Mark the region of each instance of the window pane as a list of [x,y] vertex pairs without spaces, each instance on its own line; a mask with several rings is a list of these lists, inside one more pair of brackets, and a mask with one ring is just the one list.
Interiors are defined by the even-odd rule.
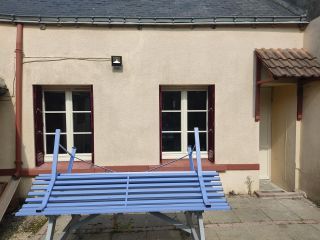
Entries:
[[47,91],[49,92],[44,92],[45,104],[45,110],[48,111],[65,111],[65,93],[63,92],[57,92]]
[[162,133],[162,151],[167,152],[177,151],[181,151],[181,134],[179,133]]
[[193,131],[195,126],[199,128],[199,130],[206,130],[206,123],[207,121],[206,116],[206,112],[188,112],[188,131]]
[[91,111],[90,104],[90,92],[80,91],[73,91],[72,93],[73,107],[73,111]]
[[89,134],[74,134],[74,145],[76,148],[76,153],[91,153],[91,142],[92,144],[91,137],[93,135]]
[[73,113],[73,124],[74,132],[91,132],[91,114],[89,113]]
[[165,131],[180,131],[181,129],[181,113],[179,112],[163,112],[162,115],[162,130]]
[[177,91],[168,91],[162,93],[162,109],[165,110],[180,110],[181,108],[181,92]]
[[[205,151],[207,150],[206,145],[206,133],[199,133],[200,145],[200,149],[201,151]],[[194,133],[188,133],[188,146],[192,146],[193,147],[195,143],[194,137]]]
[[45,120],[46,122],[46,132],[49,133],[54,133],[56,129],[61,129],[62,132],[66,132],[66,114],[64,113],[47,113],[45,114],[46,118]]
[[187,95],[188,103],[188,110],[206,110],[206,91],[188,91]]
[[[54,145],[54,141],[55,135],[46,135],[46,153],[48,154],[52,154],[53,152]],[[67,148],[66,135],[60,135],[60,144],[66,148]],[[65,153],[60,147],[59,149],[59,153]]]

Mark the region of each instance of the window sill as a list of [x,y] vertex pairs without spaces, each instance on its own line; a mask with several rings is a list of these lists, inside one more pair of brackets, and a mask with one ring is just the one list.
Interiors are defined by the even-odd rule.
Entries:
[[[90,163],[92,160],[92,155],[90,152],[89,154],[83,153],[77,154],[76,152],[76,157],[85,161],[88,161]],[[64,161],[68,162],[70,160],[70,156],[67,154],[59,154],[59,162],[63,162]],[[53,158],[53,154],[46,154],[44,159],[45,163],[48,162],[52,162]],[[74,161],[80,161],[76,159],[75,159]]]
[[[147,171],[160,166],[161,165],[133,165],[131,166],[102,166],[117,172],[142,172]],[[104,169],[97,166],[93,166],[90,161],[83,162],[75,161],[73,165],[73,168],[72,172],[83,173],[106,172],[108,172]],[[182,159],[166,166],[156,169],[155,171],[190,171],[189,160],[187,159]],[[202,164],[203,170],[212,171],[218,171],[222,172],[227,170],[226,165],[224,164],[215,164],[211,162],[207,159],[203,158]],[[47,173],[51,173],[52,162],[46,162],[38,167],[30,169],[28,169],[28,175],[36,176],[38,174]],[[58,172],[62,173],[66,173],[68,167],[69,161],[58,161]],[[165,164],[175,159],[163,159],[161,164]],[[196,161],[194,158],[194,164],[196,168]]]
[[[163,152],[162,155],[162,159],[166,159],[171,160],[182,158],[183,159],[188,159],[187,153],[174,153],[176,152],[171,153],[167,152]],[[206,150],[205,152],[201,152],[200,155],[202,159],[208,159],[208,153]],[[197,152],[193,151],[193,159],[197,158],[196,157],[196,153]]]
[[[260,168],[258,163],[252,163],[248,164],[244,163],[240,164],[217,164],[213,163],[206,159],[203,159],[202,164],[204,171],[216,171],[220,172],[231,171],[237,171],[241,170],[248,171],[256,171]],[[46,174],[51,173],[52,162],[47,162],[38,167],[32,168],[23,168],[21,172],[21,177],[34,177],[40,174]],[[110,169],[116,172],[142,172],[147,171],[159,166],[160,165],[135,165],[131,166],[105,166]],[[101,168],[92,166],[90,163],[88,164],[84,162],[75,162],[73,166],[73,172],[82,173],[101,173],[106,171]],[[183,159],[167,166],[159,168],[155,171],[189,171],[189,160]],[[58,173],[64,173],[67,171],[68,163],[67,161],[63,162],[62,161],[58,163]],[[13,169],[0,169],[0,176],[10,176],[17,170]],[[163,164],[167,163],[172,160],[165,159],[162,163]]]

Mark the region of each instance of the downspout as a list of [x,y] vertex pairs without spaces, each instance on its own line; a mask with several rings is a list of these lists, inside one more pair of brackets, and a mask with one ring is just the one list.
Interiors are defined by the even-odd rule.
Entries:
[[15,102],[16,108],[15,122],[16,126],[16,152],[15,150],[16,155],[15,159],[16,171],[14,175],[14,176],[18,178],[21,176],[22,162],[21,156],[22,136],[22,88],[23,66],[23,24],[19,23],[17,25],[16,48],[16,73],[15,71],[16,77],[16,104]]

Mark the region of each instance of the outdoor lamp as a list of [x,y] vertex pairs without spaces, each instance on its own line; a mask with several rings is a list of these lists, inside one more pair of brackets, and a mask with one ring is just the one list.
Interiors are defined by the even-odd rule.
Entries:
[[122,56],[111,56],[111,60],[113,68],[114,67],[121,67],[122,65]]

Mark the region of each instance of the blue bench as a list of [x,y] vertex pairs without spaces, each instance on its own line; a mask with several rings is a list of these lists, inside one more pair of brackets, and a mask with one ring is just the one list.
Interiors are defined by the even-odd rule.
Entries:
[[[148,213],[172,224],[178,228],[191,234],[194,239],[205,239],[202,212],[213,210],[229,210],[230,208],[225,198],[218,173],[214,171],[202,171],[200,155],[200,147],[198,129],[195,127],[195,140],[197,164],[196,171],[192,157],[193,151],[189,146],[188,151],[190,166],[190,171],[160,172],[81,173],[71,173],[73,163],[75,156],[75,148],[72,149],[67,173],[57,173],[57,167],[60,142],[60,130],[56,130],[52,168],[51,174],[41,174],[36,177],[24,205],[16,214],[16,216],[43,215],[49,218],[46,239],[53,239],[56,218],[60,215],[71,215],[72,219],[66,227],[61,239],[65,239],[70,231],[91,220],[101,214],[134,213]],[[164,214],[172,212],[185,212],[187,224],[182,223]],[[198,230],[194,226],[192,219],[194,214],[197,218]]]

